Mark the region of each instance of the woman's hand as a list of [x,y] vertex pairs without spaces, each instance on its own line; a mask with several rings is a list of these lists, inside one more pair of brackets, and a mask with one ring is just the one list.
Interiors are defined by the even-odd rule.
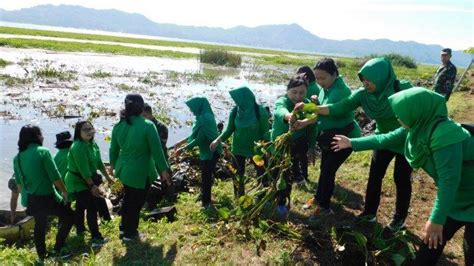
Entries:
[[93,196],[96,197],[101,197],[101,194],[99,189],[96,185],[92,185],[91,189],[90,190]]
[[215,151],[217,147],[221,142],[220,138],[218,138],[214,140],[210,145],[210,147],[209,145],[211,151],[213,152]]
[[304,106],[304,102],[300,102],[296,104],[294,108],[293,112],[301,112],[303,110]]
[[351,140],[347,137],[343,135],[336,135],[333,137],[333,141],[331,142],[332,146],[331,148],[335,151],[339,151],[343,149],[351,148],[352,146]]
[[171,185],[171,181],[169,172],[167,171],[163,171],[160,175],[162,182],[164,182],[168,185]]
[[304,119],[295,121],[292,126],[293,130],[298,130],[304,128],[309,125],[312,120],[306,118]]
[[438,248],[438,244],[441,245],[443,244],[443,225],[434,223],[428,220],[425,225],[423,239],[424,243],[431,249],[433,248],[436,249]]
[[114,170],[113,166],[109,166],[105,168],[107,169],[106,170],[109,176],[114,176]]
[[16,216],[16,212],[12,211],[11,213],[10,211],[10,221],[11,225],[14,225],[15,223]]
[[61,194],[63,201],[63,202],[65,205],[69,202],[69,198],[68,193],[67,191],[63,191]]

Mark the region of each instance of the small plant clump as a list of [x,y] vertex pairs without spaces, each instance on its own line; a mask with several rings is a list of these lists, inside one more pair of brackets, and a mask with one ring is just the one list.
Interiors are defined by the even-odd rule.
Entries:
[[237,54],[222,50],[205,50],[200,52],[200,62],[202,63],[206,63],[224,66],[233,67],[240,67],[242,63],[242,56]]

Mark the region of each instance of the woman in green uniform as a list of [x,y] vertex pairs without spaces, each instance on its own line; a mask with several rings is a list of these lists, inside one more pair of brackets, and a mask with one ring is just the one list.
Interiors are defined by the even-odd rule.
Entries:
[[415,261],[416,265],[435,265],[442,252],[445,245],[461,227],[465,227],[464,237],[465,259],[465,265],[474,265],[474,137],[463,127],[448,118],[446,103],[444,98],[438,94],[423,88],[415,88],[395,94],[388,99],[401,125],[407,130],[401,128],[385,134],[353,139],[342,136],[335,136],[334,149],[338,150],[351,147],[355,151],[371,149],[388,149],[392,147],[402,147],[406,158],[413,168],[422,168],[433,178],[438,189],[436,199],[429,218],[425,225],[423,238],[424,242],[417,253]]
[[[397,92],[411,87],[410,83],[406,81],[398,81],[390,61],[382,57],[369,60],[361,69],[358,74],[360,79],[364,87],[355,91],[348,97],[343,100],[336,103],[320,106],[318,112],[322,115],[330,115],[333,117],[339,117],[343,116],[361,106],[366,115],[370,118],[376,120],[376,129],[375,134],[385,133],[396,129],[400,126],[397,121],[389,104],[388,97]],[[411,177],[412,169],[402,154],[387,150],[374,150],[372,157],[366,193],[364,210],[358,217],[357,221],[364,221],[375,222],[377,210],[379,206],[381,193],[382,180],[391,161],[395,157],[394,179],[396,187],[396,206],[392,221],[386,228],[391,231],[394,232],[406,227],[405,222],[408,212],[411,196]]]
[[[320,116],[317,122],[317,128],[319,133],[318,142],[322,152],[320,166],[320,175],[317,188],[315,191],[315,196],[307,201],[303,208],[307,209],[317,205],[310,219],[314,219],[324,215],[328,215],[333,213],[330,207],[330,203],[334,190],[336,172],[341,165],[350,155],[352,151],[349,149],[336,152],[330,149],[330,145],[333,135],[340,134],[352,137],[360,137],[360,130],[359,126],[354,119],[354,111],[348,111],[346,114],[339,117],[327,116]],[[333,59],[329,58],[324,58],[315,65],[314,69],[316,80],[320,89],[318,100],[323,105],[336,103],[348,97],[351,93],[350,89],[339,74],[337,67]]]
[[308,66],[302,66],[297,70],[297,74],[303,74],[306,79],[308,83],[306,97],[307,99],[311,99],[312,96],[319,96],[321,88],[317,85],[316,80],[315,74],[312,69]]
[[55,145],[58,150],[54,157],[54,160],[63,181],[64,181],[67,171],[67,157],[71,146],[73,142],[72,137],[69,131],[65,131],[60,133],[56,134],[56,141]]
[[[309,150],[315,150],[316,135],[315,124],[315,119],[310,119],[306,118],[299,120],[293,113],[294,109],[296,111],[302,110],[304,104],[310,101],[305,97],[307,92],[307,82],[305,78],[300,75],[290,79],[287,87],[287,91],[286,95],[282,96],[276,101],[274,111],[274,120],[271,138],[274,142],[277,137],[287,132],[291,129],[293,133],[291,137],[292,143],[290,148],[291,162],[290,177],[286,177],[287,188],[284,192],[280,192],[278,196],[278,204],[277,209],[280,215],[285,215],[288,211],[289,204],[286,200],[290,198],[292,182],[296,179],[303,179],[307,176],[308,166],[308,158],[307,154]],[[310,158],[311,161],[315,159]],[[311,151],[308,153],[313,154]]]
[[[265,140],[265,135],[269,129],[269,116],[265,108],[261,105],[257,104],[253,92],[247,87],[243,86],[234,89],[229,92],[236,105],[231,111],[226,129],[211,143],[210,147],[211,151],[215,151],[218,145],[223,141],[225,142],[231,135],[233,136],[231,149],[239,180],[234,180],[234,194],[238,197],[244,195],[245,191],[243,179],[245,174],[245,167],[246,161],[254,155],[254,147],[256,142]],[[254,164],[258,177],[262,176],[265,169]]]
[[110,151],[110,160],[111,166],[115,171],[115,176],[124,184],[124,196],[121,211],[121,236],[122,240],[127,241],[139,239],[140,235],[138,231],[139,221],[139,213],[145,202],[147,193],[151,183],[155,181],[159,173],[163,182],[169,183],[169,167],[163,151],[156,127],[153,122],[143,117],[142,115],[144,108],[144,101],[140,94],[128,94],[125,99],[125,108],[122,112],[120,122],[115,125],[112,132]]
[[75,124],[74,139],[67,157],[68,161],[65,182],[69,192],[72,193],[76,201],[75,218],[78,226],[77,231],[79,233],[83,232],[84,211],[87,210],[87,222],[92,238],[92,246],[102,246],[106,241],[101,234],[98,227],[97,217],[98,213],[97,202],[101,199],[95,199],[101,197],[98,187],[99,183],[98,177],[102,178],[97,173],[98,169],[109,181],[110,179],[101,158],[99,148],[94,139],[95,131],[93,125],[88,121],[80,121]]
[[191,112],[195,115],[196,119],[193,125],[191,135],[186,139],[177,143],[175,146],[176,151],[178,154],[185,149],[190,150],[195,147],[199,147],[199,151],[201,163],[201,177],[202,181],[201,188],[202,206],[208,209],[211,205],[211,193],[213,181],[213,176],[218,158],[222,152],[222,145],[218,144],[214,151],[211,151],[210,146],[211,142],[216,139],[218,135],[217,131],[217,127],[214,114],[206,97],[194,97],[186,101],[186,105],[190,108]]
[[[56,243],[54,247],[54,252],[62,257],[69,255],[60,250],[65,246],[65,242],[73,223],[73,212],[66,204],[68,200],[68,193],[55,164],[50,152],[47,148],[42,147],[43,139],[40,128],[32,125],[25,125],[20,131],[18,144],[19,148],[19,152],[15,157],[13,161],[13,165],[16,183],[21,194],[22,201],[22,205],[27,208],[26,213],[35,217],[34,239],[36,250],[41,261],[47,256],[45,241],[48,220],[48,216],[59,216],[58,231],[56,237]],[[61,192],[62,197],[56,194],[55,187]]]

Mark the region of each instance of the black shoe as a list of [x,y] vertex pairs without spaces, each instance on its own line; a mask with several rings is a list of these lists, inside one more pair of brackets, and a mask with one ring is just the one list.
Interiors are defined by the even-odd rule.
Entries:
[[355,218],[353,222],[355,224],[366,223],[375,224],[377,220],[376,217],[376,215],[364,213],[364,212],[355,217]]
[[58,259],[64,259],[68,258],[72,256],[72,253],[68,250],[64,248],[60,249],[61,250],[56,249],[52,250],[48,255],[50,257]]
[[385,226],[384,230],[388,230],[392,233],[396,233],[402,230],[405,230],[406,228],[406,226],[405,219],[394,219],[386,226]]
[[102,246],[109,241],[108,240],[107,238],[99,237],[101,238],[96,238],[92,239],[91,243],[92,241],[91,247],[93,248],[97,248]]
[[143,235],[142,234],[138,232],[139,233],[137,233],[133,235],[128,235],[124,234],[120,236],[120,239],[125,242],[138,241],[143,238]]

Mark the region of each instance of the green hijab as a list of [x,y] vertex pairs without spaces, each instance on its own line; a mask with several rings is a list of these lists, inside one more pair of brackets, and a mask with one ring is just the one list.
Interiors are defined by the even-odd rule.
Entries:
[[394,84],[397,78],[392,66],[389,60],[383,57],[372,59],[365,63],[358,73],[360,80],[363,77],[375,84],[377,90],[373,93],[369,93],[366,89],[363,93],[361,99],[361,104],[363,107],[366,114],[373,119],[389,118],[394,116],[387,98],[394,93]]
[[191,112],[195,115],[196,119],[192,129],[193,134],[197,134],[199,127],[200,129],[202,125],[206,125],[201,128],[211,130],[215,129],[216,133],[214,134],[217,136],[217,127],[214,115],[208,100],[204,97],[194,97],[186,101],[186,105],[190,108]]
[[237,113],[235,119],[235,124],[236,128],[241,128],[250,126],[258,123],[255,112],[255,101],[256,103],[255,97],[252,91],[248,87],[242,86],[229,91],[231,97],[237,105]]
[[[431,152],[456,143],[461,142],[470,137],[470,134],[458,124],[448,118],[447,113],[446,100],[440,95],[421,87],[415,87],[408,90],[404,90],[389,97],[390,104],[397,118],[409,127],[405,149],[405,155],[408,161],[413,168],[419,168],[423,166],[431,154]],[[435,125],[437,130],[433,131]],[[444,122],[438,122],[445,120]]]

